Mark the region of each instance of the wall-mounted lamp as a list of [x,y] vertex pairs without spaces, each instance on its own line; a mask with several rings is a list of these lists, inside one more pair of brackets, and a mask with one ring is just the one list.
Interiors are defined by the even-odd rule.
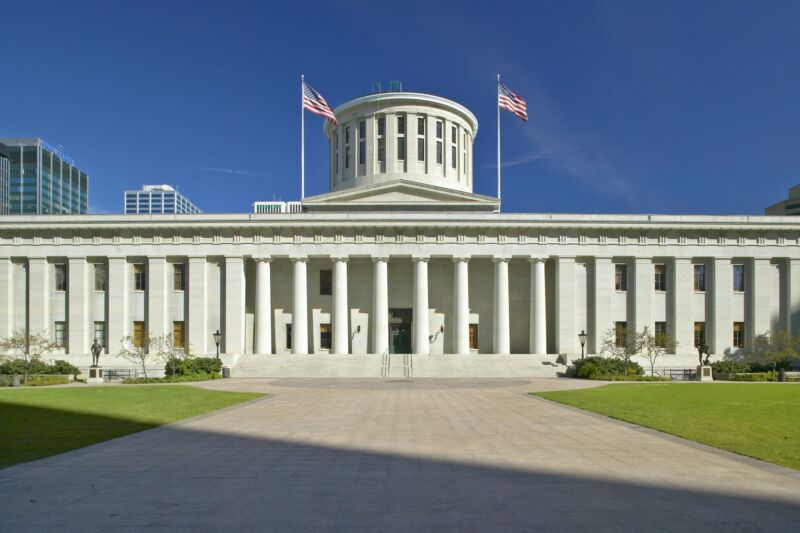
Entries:
[[444,333],[445,329],[444,325],[441,325],[440,327],[435,334],[436,335],[429,335],[429,343],[433,343],[438,337],[439,335]]

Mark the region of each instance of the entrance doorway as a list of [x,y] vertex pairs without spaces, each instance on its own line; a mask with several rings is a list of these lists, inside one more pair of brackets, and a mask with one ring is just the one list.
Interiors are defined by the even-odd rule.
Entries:
[[411,353],[411,339],[412,309],[389,309],[389,319],[390,353],[399,353],[397,354]]

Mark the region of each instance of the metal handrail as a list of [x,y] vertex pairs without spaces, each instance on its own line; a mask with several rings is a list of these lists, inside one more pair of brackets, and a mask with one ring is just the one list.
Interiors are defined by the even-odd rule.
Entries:
[[413,354],[403,354],[403,373],[404,377],[409,379],[413,378]]
[[381,357],[381,378],[388,380],[390,375],[391,357],[388,351],[388,348],[386,348]]

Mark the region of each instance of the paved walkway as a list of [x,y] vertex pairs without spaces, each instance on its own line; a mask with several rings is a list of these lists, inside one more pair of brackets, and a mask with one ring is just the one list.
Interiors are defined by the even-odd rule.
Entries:
[[527,396],[527,391],[592,385],[572,380],[422,380],[388,383],[372,380],[253,380],[214,381],[205,387],[270,392],[272,396],[220,412],[0,471],[0,531],[214,530],[451,531],[537,530],[552,531],[693,531],[734,530],[791,531],[800,523],[800,474],[711,449]]

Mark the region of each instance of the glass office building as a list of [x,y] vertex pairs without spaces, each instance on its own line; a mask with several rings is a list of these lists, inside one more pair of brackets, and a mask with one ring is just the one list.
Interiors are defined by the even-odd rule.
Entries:
[[89,176],[74,165],[74,161],[57,148],[52,147],[40,138],[0,138],[0,142],[8,147],[10,165],[9,174],[9,214],[84,214],[88,212],[88,196]]
[[125,191],[125,201],[124,210],[125,214],[186,214],[203,213],[200,209],[186,197],[168,185],[144,185],[140,191]]
[[4,215],[9,213],[9,192],[10,170],[9,148],[0,142],[0,215]]

